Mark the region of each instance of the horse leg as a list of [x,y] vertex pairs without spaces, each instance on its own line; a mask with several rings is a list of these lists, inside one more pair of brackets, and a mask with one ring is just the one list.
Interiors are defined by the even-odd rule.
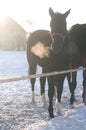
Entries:
[[[46,100],[45,93],[45,89],[46,77],[41,77],[40,80],[40,84],[41,88],[40,86],[41,90],[40,89],[42,97],[43,106],[46,106]],[[46,72],[44,68],[42,68],[42,72],[45,73]]]
[[62,114],[61,102],[61,97],[63,90],[63,84],[65,76],[61,76],[61,74],[58,79],[57,90],[57,97],[56,106],[57,114],[58,112],[61,116],[63,113]]
[[[74,107],[75,95],[74,97],[75,93],[74,94],[76,87],[77,84],[76,81],[77,72],[73,72],[72,75],[67,75],[69,86],[70,91],[71,95],[70,100],[70,107],[73,108]],[[71,76],[72,76],[72,77],[71,78]]]
[[53,110],[53,103],[54,89],[53,80],[52,76],[49,76],[48,79],[48,90],[49,104],[48,110],[49,114],[49,117],[52,118],[54,117]]
[[82,98],[83,96],[83,102],[85,106],[86,104],[86,70],[84,70],[83,73],[83,93]]
[[[36,78],[32,78],[34,79],[30,79],[32,90],[32,102],[35,102],[35,97],[34,86]],[[31,63],[33,64],[29,63],[29,74],[35,74],[36,72],[36,64]]]

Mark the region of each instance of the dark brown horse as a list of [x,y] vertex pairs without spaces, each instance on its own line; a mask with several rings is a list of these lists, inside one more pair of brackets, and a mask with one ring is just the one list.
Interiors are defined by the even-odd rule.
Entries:
[[[44,50],[48,53],[49,51],[49,49],[52,43],[52,39],[49,31],[45,30],[38,30],[33,32],[32,32],[29,37],[27,41],[27,59],[29,67],[29,74],[36,74],[37,65],[41,66],[42,68],[42,72],[45,73],[46,73],[46,63],[47,59],[46,61],[47,58],[41,58],[43,57],[39,58],[36,54],[35,56],[33,52],[35,51],[34,46],[37,45],[37,49],[35,50],[39,50],[41,49],[40,46],[41,42],[42,44],[42,45],[46,46],[47,49]],[[45,95],[45,87],[46,77],[42,77],[41,79],[40,77],[40,81],[41,91],[40,89],[42,97],[42,100],[45,106],[46,102]],[[35,77],[34,79],[30,79],[32,87],[32,102],[35,102],[35,94],[34,90],[35,82]],[[41,54],[39,55],[43,55],[42,51],[40,51],[36,53],[40,54],[39,53]]]

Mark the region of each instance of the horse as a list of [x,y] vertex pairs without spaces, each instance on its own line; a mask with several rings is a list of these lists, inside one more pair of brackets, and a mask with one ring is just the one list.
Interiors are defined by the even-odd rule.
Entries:
[[[47,58],[41,58],[43,57],[39,58],[36,54],[35,56],[33,52],[36,51],[34,50],[34,46],[38,45],[36,46],[39,48],[35,49],[38,50],[40,49],[40,45],[42,42],[42,45],[46,46],[47,49],[44,50],[48,53],[49,53],[49,49],[52,43],[52,39],[50,33],[50,31],[46,30],[37,30],[33,32],[32,32],[28,38],[27,41],[27,52],[26,50],[27,54],[27,61],[29,66],[28,73],[29,74],[36,74],[37,65],[41,66],[42,68],[42,72],[45,73],[46,73],[46,62]],[[40,89],[42,97],[43,104],[44,106],[46,105],[45,90],[46,77],[40,77],[40,83],[41,89]],[[30,79],[31,84],[32,88],[32,102],[35,102],[35,94],[34,90],[35,82],[36,78],[32,79]],[[41,54],[39,55],[44,55],[40,52],[43,52],[41,51],[37,52]]]
[[[53,13],[55,12],[51,9],[50,8],[49,13],[51,17],[50,28],[51,26],[51,32],[53,36],[53,42],[52,47],[51,54],[49,54],[49,56],[52,60],[52,56],[55,61],[52,62],[54,63],[50,68],[51,70],[51,67],[53,71],[56,71],[70,69],[70,68],[74,69],[81,66],[84,67],[86,67],[86,24],[76,24],[72,26],[70,30],[67,31],[67,35],[64,31],[61,30],[65,30],[66,26],[66,21],[64,19],[65,16],[58,13]],[[57,88],[57,111],[61,113],[59,114],[62,114],[61,103],[61,97],[63,89],[63,83],[65,76],[67,76],[66,74],[62,74],[64,75],[53,76],[53,79],[55,84]],[[73,104],[74,102],[74,92],[76,88],[76,73],[78,72],[73,72],[72,75],[72,81],[71,83],[70,76],[68,76],[69,78],[69,83],[71,95],[70,102],[70,104]],[[86,70],[84,70],[83,73],[83,94],[82,92],[83,102],[85,106],[86,104]],[[53,92],[51,95],[51,91],[50,89],[49,96],[49,113],[52,118],[53,116],[53,109],[52,98]],[[51,90],[51,82],[49,85],[49,86]],[[60,14],[62,16],[59,18]],[[67,11],[66,15],[68,13]],[[56,57],[55,55],[56,53]],[[54,65],[55,64],[57,65]]]
[[[59,29],[58,32],[54,32],[53,34],[51,29],[51,35],[53,40],[51,41],[53,41],[47,54],[46,51],[46,46],[43,46],[42,42],[39,50],[37,46],[33,46],[34,49],[31,49],[33,54],[36,56],[37,56],[41,59],[46,58],[46,65],[45,63],[46,72],[51,72],[58,71],[66,69],[68,69],[69,65],[69,64],[68,60],[65,60],[65,59],[67,56],[62,49],[62,47],[64,43],[64,38],[67,34],[66,23],[66,19],[70,12],[70,10],[69,10],[62,14],[60,13],[54,13],[52,9],[50,7],[49,12],[50,16],[52,16],[55,22],[55,18],[58,18],[58,20],[57,24],[59,24],[57,29]],[[54,90],[55,92],[54,87],[55,85],[57,88],[57,92],[59,104],[57,109],[60,114],[61,112],[61,107],[60,102],[62,91],[63,86],[63,82],[65,78],[68,75],[66,74],[62,75],[56,76],[49,76],[47,77],[48,81],[48,89],[49,105],[48,109],[49,113],[49,117],[52,118],[54,117],[53,110],[53,104]],[[57,43],[58,47],[58,51],[55,52],[55,43]],[[40,55],[39,51],[42,52],[42,55]],[[54,16],[51,15],[55,14],[54,15]],[[54,28],[53,30],[55,30]]]
[[[81,66],[84,68],[86,67],[86,24],[76,24],[72,26],[68,32],[68,37],[66,41],[65,39],[66,45],[66,49],[67,49],[66,51],[68,55],[70,58],[71,69],[72,68],[77,68]],[[86,105],[86,70],[84,70],[83,73],[83,91],[82,96],[84,105]],[[73,78],[72,83],[73,90],[76,86],[76,71],[72,77]]]
[[[65,41],[67,41],[68,34],[69,30],[68,32],[67,27],[66,18],[70,12],[70,8],[66,13],[62,14],[57,12],[55,13],[50,7],[49,12],[51,19],[50,25],[51,29],[51,33],[54,40],[53,48],[54,52],[59,53],[59,52],[64,46]],[[76,88],[76,72],[71,74],[69,73],[68,72],[67,77],[69,85],[69,89],[71,94],[70,101],[70,108],[74,108],[74,101],[76,100],[75,97],[74,92]],[[70,65],[71,67],[71,63],[69,63],[69,68],[67,69],[71,68]],[[71,80],[72,78],[72,82]],[[70,50],[69,51],[70,53]]]

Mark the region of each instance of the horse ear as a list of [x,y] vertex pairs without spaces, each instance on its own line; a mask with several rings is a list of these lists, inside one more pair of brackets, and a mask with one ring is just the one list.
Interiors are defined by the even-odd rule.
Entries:
[[63,14],[65,18],[70,14],[70,10],[72,9],[70,9]]
[[54,16],[54,12],[50,7],[49,9],[49,14],[52,18]]

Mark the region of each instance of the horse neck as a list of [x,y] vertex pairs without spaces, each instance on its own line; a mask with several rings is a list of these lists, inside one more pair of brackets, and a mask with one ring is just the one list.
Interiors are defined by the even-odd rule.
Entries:
[[68,33],[67,29],[64,31],[59,30],[53,31],[51,29],[51,34],[53,35],[57,35],[63,38],[65,38],[66,37]]

